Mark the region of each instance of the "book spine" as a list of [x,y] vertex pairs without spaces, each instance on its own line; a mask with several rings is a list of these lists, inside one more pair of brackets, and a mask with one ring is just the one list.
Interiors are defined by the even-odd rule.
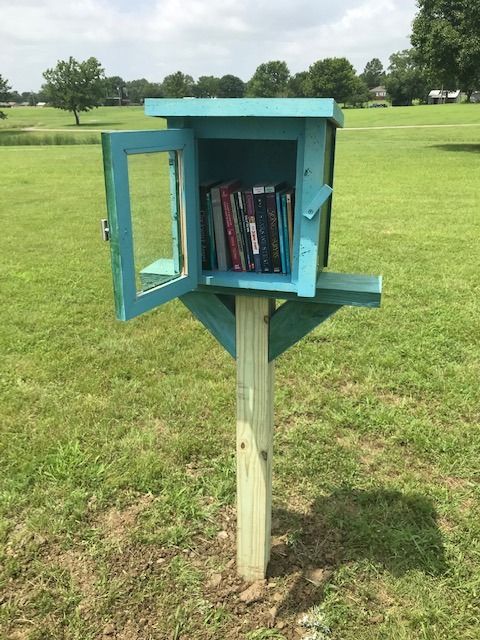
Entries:
[[227,271],[229,268],[229,252],[227,247],[227,243],[223,217],[220,192],[220,188],[215,188],[211,190],[211,199],[213,218],[215,233],[215,244],[216,248],[218,271]]
[[293,266],[293,239],[294,235],[293,212],[293,196],[292,192],[286,194],[287,214],[287,222],[289,243],[290,263],[291,270]]
[[199,200],[200,210],[200,228],[201,250],[201,259],[202,269],[207,270],[211,269],[210,263],[208,233],[207,208],[206,203],[206,188],[200,185],[200,196]]
[[251,240],[250,228],[248,218],[246,211],[245,196],[241,191],[237,191],[237,197],[239,210],[243,225],[245,241],[246,256],[247,266],[247,271],[254,271],[254,264]]
[[208,238],[210,258],[210,268],[213,270],[217,269],[218,265],[214,229],[213,212],[211,198],[211,193],[207,192],[206,196],[207,212],[207,220]]
[[249,190],[244,192],[246,214],[249,226],[254,268],[255,272],[261,272],[260,252],[257,228],[255,216],[254,199],[252,191]]
[[268,225],[265,197],[265,189],[261,186],[253,187],[254,202],[260,253],[261,272],[272,272],[270,255]]
[[279,240],[278,223],[278,216],[276,206],[276,195],[273,187],[266,187],[266,207],[270,240],[270,244],[272,267],[274,272],[277,273],[281,272],[282,268],[281,264]]
[[228,187],[220,187],[220,194],[227,237],[234,272],[235,271],[242,271],[242,267],[235,229],[234,221],[230,198],[230,195]]
[[230,201],[237,244],[240,257],[241,267],[242,272],[247,270],[246,256],[245,243],[243,229],[243,224],[238,207],[236,192],[232,192],[230,195]]
[[285,241],[284,234],[283,222],[281,204],[281,194],[277,192],[276,195],[276,204],[278,223],[279,247],[280,252],[281,268],[282,273],[287,273],[287,269],[285,252],[285,248],[284,241]]
[[287,213],[286,194],[281,194],[280,203],[280,209],[282,222],[284,243],[283,243],[285,254],[286,274],[291,273],[290,254],[289,240],[289,236],[287,220]]

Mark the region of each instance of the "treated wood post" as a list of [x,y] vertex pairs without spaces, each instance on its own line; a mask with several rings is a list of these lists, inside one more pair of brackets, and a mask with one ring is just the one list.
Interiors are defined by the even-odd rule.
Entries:
[[240,576],[249,581],[259,580],[265,577],[270,556],[271,538],[271,505],[272,481],[274,365],[268,362],[269,344],[269,322],[275,306],[274,300],[259,297],[236,296],[237,403],[237,570]]

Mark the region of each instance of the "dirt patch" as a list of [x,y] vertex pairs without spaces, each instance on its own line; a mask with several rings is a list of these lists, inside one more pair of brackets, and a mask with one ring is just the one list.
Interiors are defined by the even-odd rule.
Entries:
[[123,509],[119,509],[115,507],[111,508],[99,518],[98,523],[104,531],[106,536],[113,542],[122,542],[132,532],[136,524],[137,518],[154,500],[154,496],[150,494],[139,495],[136,501]]

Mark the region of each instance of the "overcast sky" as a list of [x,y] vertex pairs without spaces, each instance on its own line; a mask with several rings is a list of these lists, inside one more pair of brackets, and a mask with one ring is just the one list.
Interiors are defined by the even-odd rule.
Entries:
[[286,61],[292,73],[307,69],[312,62],[325,57],[346,56],[360,72],[368,60],[377,56],[386,65],[391,53],[408,47],[411,23],[416,9],[415,0],[202,0],[0,0],[0,73],[18,91],[37,90],[43,82],[42,71],[71,56],[82,60],[94,55],[101,62],[107,75],[120,75],[126,80],[144,77],[151,81],[161,81],[167,74],[180,70],[193,76],[235,74],[247,81],[260,63],[278,59]]

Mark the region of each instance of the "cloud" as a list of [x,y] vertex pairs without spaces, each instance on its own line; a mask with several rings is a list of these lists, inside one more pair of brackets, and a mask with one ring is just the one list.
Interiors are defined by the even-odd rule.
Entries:
[[126,79],[145,77],[153,81],[161,81],[165,75],[179,69],[194,76],[231,73],[248,80],[259,63],[275,59],[286,60],[292,72],[303,70],[316,60],[329,56],[346,56],[359,71],[370,58],[378,57],[387,63],[390,53],[409,46],[408,36],[415,9],[415,0],[338,0],[334,2],[323,0],[274,1],[202,0],[88,0],[0,0],[0,36],[2,44],[0,72],[18,90],[37,89],[42,82],[42,71],[71,55],[79,59],[95,56],[101,61],[108,75],[120,75]]

